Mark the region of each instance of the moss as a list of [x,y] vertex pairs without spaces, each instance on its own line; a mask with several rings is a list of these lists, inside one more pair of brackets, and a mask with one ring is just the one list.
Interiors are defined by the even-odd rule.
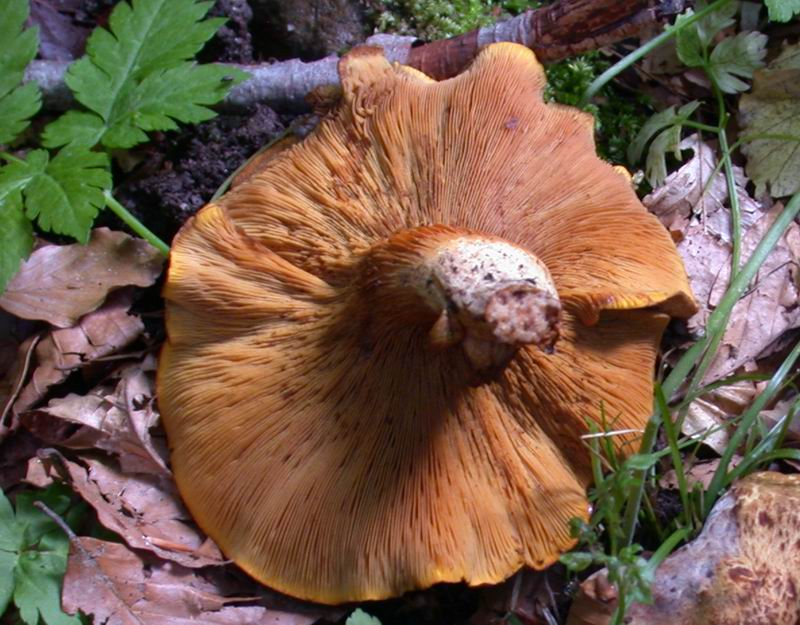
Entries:
[[[526,10],[544,5],[548,1],[522,0],[368,0],[371,10],[372,22],[376,31],[413,35],[426,40],[447,38],[511,16]],[[585,110],[595,115],[598,151],[603,158],[615,163],[626,163],[626,149],[646,119],[653,113],[653,108],[645,96],[630,93],[616,84],[606,86]],[[575,106],[579,104],[582,95],[591,82],[611,64],[597,52],[591,52],[547,67],[548,85],[545,96],[549,100]]]
[[426,40],[440,39],[454,36],[543,4],[534,0],[372,0],[372,20],[377,31],[382,32],[395,32],[401,34],[411,34]]

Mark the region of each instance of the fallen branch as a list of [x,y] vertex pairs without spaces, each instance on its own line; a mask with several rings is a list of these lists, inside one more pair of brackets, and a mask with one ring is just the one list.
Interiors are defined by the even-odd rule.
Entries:
[[[382,46],[388,59],[412,66],[438,80],[454,76],[465,68],[480,48],[488,44],[502,41],[519,43],[533,49],[542,62],[553,62],[620,41],[683,11],[690,0],[559,0],[549,6],[523,13],[516,17],[448,39],[415,46],[415,38],[390,35],[378,35],[368,38],[367,44]],[[251,78],[233,89],[221,106],[227,110],[242,110],[256,103],[263,103],[280,110],[306,109],[305,96],[315,88],[338,83],[337,67],[338,57],[330,56],[312,63],[293,60],[268,64],[235,66],[251,74]],[[73,103],[72,94],[63,81],[68,63],[53,61],[33,61],[26,71],[26,81],[35,81],[41,86],[45,108],[63,111]]]

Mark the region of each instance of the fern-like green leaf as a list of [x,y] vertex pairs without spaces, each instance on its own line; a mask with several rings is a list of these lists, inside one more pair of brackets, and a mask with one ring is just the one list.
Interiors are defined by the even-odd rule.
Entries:
[[36,219],[41,229],[71,236],[84,244],[88,241],[91,225],[97,213],[105,204],[104,191],[111,188],[111,177],[108,157],[105,153],[93,152],[81,147],[70,146],[63,149],[51,160],[46,150],[34,150],[28,154],[26,160],[15,160],[0,170],[0,206],[4,206],[22,189],[25,202],[25,214],[29,220]]
[[[31,222],[26,218],[24,213],[21,192],[17,190],[8,194],[4,201],[0,202],[0,251],[0,293],[4,290],[9,281],[18,270],[22,260],[27,258],[31,253],[33,245],[33,232]],[[0,615],[3,611],[2,602],[0,599]],[[0,577],[2,577],[2,570],[0,570]]]
[[90,146],[100,143],[113,148],[131,147],[146,140],[146,131],[175,129],[177,122],[190,123],[209,119],[214,114],[207,106],[220,101],[229,88],[246,77],[243,72],[217,65],[196,65],[190,60],[225,20],[219,18],[203,19],[212,3],[193,0],[134,0],[132,5],[122,2],[116,6],[109,20],[109,31],[98,27],[87,41],[87,55],[71,65],[67,73],[66,82],[79,102],[92,112],[68,113],[45,129],[42,142],[49,147],[71,144]]
[[8,143],[27,127],[29,120],[41,107],[41,98],[38,86],[32,83],[20,86],[26,65],[35,57],[38,47],[38,28],[22,29],[29,12],[28,0],[0,0],[0,54],[0,143]]
[[765,0],[768,9],[769,19],[776,22],[787,22],[800,12],[800,0]]

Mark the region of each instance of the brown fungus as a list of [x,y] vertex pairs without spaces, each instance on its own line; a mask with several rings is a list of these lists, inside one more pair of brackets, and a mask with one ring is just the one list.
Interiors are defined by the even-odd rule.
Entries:
[[[682,264],[666,231],[640,204],[625,177],[595,155],[591,116],[572,108],[543,103],[544,71],[528,49],[508,43],[485,48],[466,72],[442,83],[387,61],[375,49],[358,49],[340,61],[342,99],[309,137],[272,158],[265,167],[190,220],[174,241],[166,287],[168,339],[159,368],[160,406],[172,449],[172,463],[181,493],[197,521],[242,568],[267,585],[296,596],[327,603],[384,598],[440,582],[494,583],[524,567],[545,568],[573,544],[568,519],[588,515],[589,458],[580,438],[604,410],[619,430],[639,430],[650,414],[654,360],[668,315],[687,317],[695,311]],[[638,437],[629,433],[613,439],[621,449]]]

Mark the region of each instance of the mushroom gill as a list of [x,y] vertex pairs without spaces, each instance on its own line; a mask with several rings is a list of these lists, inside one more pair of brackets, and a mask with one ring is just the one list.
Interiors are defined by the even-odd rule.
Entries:
[[[440,582],[494,583],[507,578],[522,566],[545,568],[574,543],[567,528],[570,517],[587,517],[588,456],[579,438],[604,410],[618,430],[641,429],[650,414],[654,360],[668,315],[687,317],[695,311],[682,264],[666,231],[640,204],[626,179],[595,155],[591,117],[574,109],[542,102],[544,73],[531,51],[511,43],[486,47],[466,72],[442,83],[386,61],[376,49],[357,49],[340,62],[343,99],[308,138],[278,154],[261,170],[188,221],[174,241],[166,287],[168,338],[159,365],[159,400],[179,489],[194,517],[230,558],[261,582],[292,595],[325,603],[384,598]],[[624,452],[636,436],[614,438]]]

